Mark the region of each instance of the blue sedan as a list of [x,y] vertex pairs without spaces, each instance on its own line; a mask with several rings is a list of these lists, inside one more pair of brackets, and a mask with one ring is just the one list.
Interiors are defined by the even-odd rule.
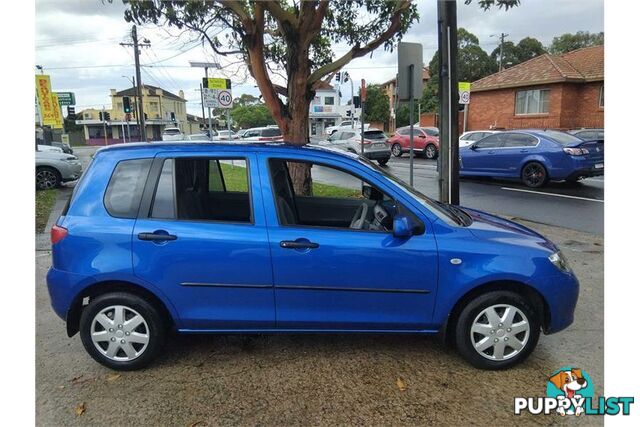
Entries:
[[561,131],[532,129],[497,133],[486,137],[469,146],[460,149],[460,176],[480,176],[521,180],[526,186],[534,188],[542,187],[551,180],[574,182],[587,177],[604,175],[604,142],[600,140],[587,141]]

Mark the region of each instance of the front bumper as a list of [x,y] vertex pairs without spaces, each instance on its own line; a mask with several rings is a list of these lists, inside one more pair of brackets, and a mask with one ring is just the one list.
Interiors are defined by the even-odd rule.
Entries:
[[573,273],[569,274],[559,272],[558,274],[548,277],[540,283],[536,287],[542,294],[546,302],[544,334],[552,334],[567,328],[573,323],[575,310],[579,296],[579,283],[576,277]]
[[61,177],[63,182],[73,181],[79,179],[82,173],[82,166],[80,162],[66,162],[65,167],[61,168]]

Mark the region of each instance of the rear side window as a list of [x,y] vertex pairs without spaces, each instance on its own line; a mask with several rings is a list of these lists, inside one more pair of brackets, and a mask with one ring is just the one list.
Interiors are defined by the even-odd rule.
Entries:
[[119,162],[116,167],[112,175],[107,188],[104,199],[104,203],[107,211],[111,216],[123,218],[136,218],[144,187],[151,165],[152,159],[134,159]]
[[165,159],[151,209],[151,218],[187,220],[242,222],[251,222],[251,212],[248,177],[248,165],[246,159],[186,158]]
[[281,132],[279,128],[267,128],[262,131],[262,136],[267,137],[281,136]]
[[512,133],[510,134],[502,134],[502,139],[504,143],[503,147],[508,148],[527,147],[531,147],[536,146],[538,142],[536,138],[529,135],[516,133]]

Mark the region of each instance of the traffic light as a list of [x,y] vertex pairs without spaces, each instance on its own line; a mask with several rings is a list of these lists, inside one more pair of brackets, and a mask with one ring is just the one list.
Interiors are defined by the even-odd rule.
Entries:
[[360,96],[354,96],[353,99],[353,103],[355,108],[359,108],[361,107],[361,103]]
[[132,111],[130,98],[127,96],[126,96],[122,98],[123,103],[123,107],[124,113],[131,113]]
[[346,116],[349,117],[351,117],[351,110],[347,110],[346,112]]
[[104,121],[103,112],[100,111],[99,114],[99,119],[100,121]]
[[340,83],[341,79],[341,73],[339,72],[335,75],[335,79],[337,83]]
[[67,120],[76,120],[75,107],[71,106],[68,106],[67,109]]
[[110,121],[110,113],[108,112],[104,112],[104,121]]
[[171,112],[170,114],[171,122],[172,120],[175,124],[176,120],[175,112]]

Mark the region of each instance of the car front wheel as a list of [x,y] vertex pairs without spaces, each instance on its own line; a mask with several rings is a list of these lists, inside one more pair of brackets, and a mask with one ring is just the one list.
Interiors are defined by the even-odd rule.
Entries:
[[437,158],[438,153],[436,147],[432,144],[428,144],[424,150],[424,154],[427,159],[433,159]]
[[456,346],[461,355],[472,365],[481,369],[504,369],[515,365],[526,359],[536,346],[540,332],[540,321],[537,313],[526,300],[516,293],[508,291],[492,291],[475,298],[462,310],[456,324],[455,335]]
[[80,336],[85,349],[94,360],[114,370],[135,370],[144,367],[156,357],[164,344],[165,334],[165,328],[162,321],[162,317],[155,307],[137,295],[123,292],[114,292],[96,297],[84,308],[80,320]]
[[393,144],[391,149],[392,153],[395,157],[401,157],[403,153],[402,152],[402,148],[400,144],[396,143],[394,144]]
[[42,190],[52,189],[58,187],[61,183],[61,178],[60,174],[57,170],[50,167],[40,167],[36,169],[36,185],[37,189]]

